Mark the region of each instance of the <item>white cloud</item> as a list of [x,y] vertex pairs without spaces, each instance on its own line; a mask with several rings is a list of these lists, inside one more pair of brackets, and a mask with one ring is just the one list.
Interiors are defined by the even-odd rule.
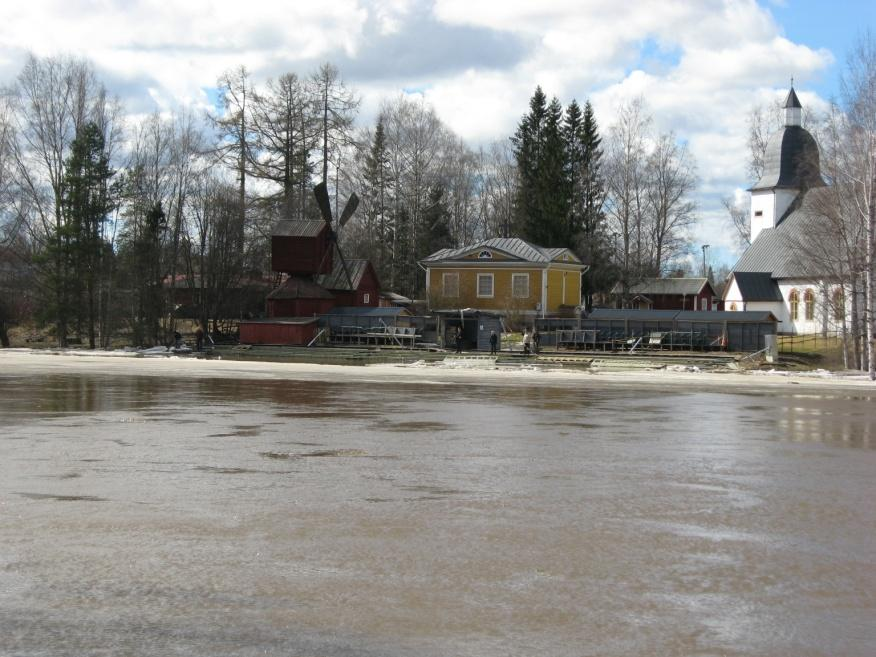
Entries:
[[[721,211],[717,200],[745,183],[746,114],[752,106],[777,96],[793,74],[805,105],[823,107],[823,102],[805,86],[833,61],[831,53],[787,40],[768,9],[751,0],[629,0],[607,4],[602,0],[553,0],[543,3],[521,0],[435,0],[429,7],[419,0],[335,0],[319,3],[277,3],[270,0],[190,0],[186,3],[157,0],[31,0],[5,4],[0,28],[0,74],[12,80],[28,50],[40,55],[70,53],[89,57],[112,80],[162,109],[178,104],[206,107],[205,92],[223,71],[245,64],[257,82],[286,69],[304,75],[320,60],[377,61],[366,81],[347,76],[347,82],[363,95],[363,114],[373,116],[381,98],[417,87],[450,127],[474,145],[511,136],[536,84],[563,101],[592,99],[602,131],[607,132],[618,102],[640,95],[644,97],[658,130],[673,131],[688,144],[698,163],[704,191],[701,201],[705,227],[714,232]],[[419,31],[431,27],[450,30],[443,53],[439,47],[418,67],[415,79],[404,79],[394,61],[386,61],[386,75],[380,76],[381,39],[395,39],[392,58],[423,56]],[[468,61],[457,61],[453,30],[469,30]],[[486,51],[504,42],[520,57],[504,64]],[[492,34],[493,40],[478,41],[471,30]]]

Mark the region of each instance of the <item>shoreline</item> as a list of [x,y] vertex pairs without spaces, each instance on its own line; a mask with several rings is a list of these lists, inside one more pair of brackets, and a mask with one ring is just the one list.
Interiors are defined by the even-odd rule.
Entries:
[[226,378],[285,380],[334,380],[385,383],[424,383],[434,384],[567,386],[576,383],[584,385],[626,385],[632,387],[674,387],[731,391],[763,389],[797,391],[859,391],[876,392],[876,383],[870,381],[865,373],[842,374],[827,372],[800,373],[751,371],[747,372],[713,372],[673,369],[638,369],[623,371],[575,370],[558,367],[449,367],[438,364],[391,364],[345,365],[210,359],[173,356],[152,358],[139,358],[125,352],[97,352],[70,350],[64,352],[26,349],[2,349],[0,353],[0,375],[47,373],[118,374],[137,376],[171,376],[175,378]]

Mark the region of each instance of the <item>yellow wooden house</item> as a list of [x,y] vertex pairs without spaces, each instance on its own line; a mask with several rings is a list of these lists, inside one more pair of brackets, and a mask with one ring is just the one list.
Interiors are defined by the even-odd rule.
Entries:
[[493,238],[476,244],[455,249],[443,249],[422,260],[419,264],[426,270],[426,288],[430,311],[469,309],[543,317],[569,311],[581,304],[581,276],[588,268],[569,248],[546,248],[537,246],[517,238]]

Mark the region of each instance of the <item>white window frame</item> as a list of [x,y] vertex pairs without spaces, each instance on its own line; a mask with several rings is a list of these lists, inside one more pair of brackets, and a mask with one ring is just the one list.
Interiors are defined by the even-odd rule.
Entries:
[[363,303],[368,304],[370,301],[370,294],[368,293],[364,293],[363,296]]
[[[525,299],[530,297],[530,273],[512,273],[512,298]],[[523,278],[525,281],[525,294],[519,295],[516,291],[516,285],[515,281],[519,278]]]
[[[442,296],[449,298],[459,298],[459,272],[444,272],[442,275]],[[453,286],[455,290],[449,290],[448,281],[450,280],[455,281]]]
[[[477,298],[494,298],[494,274],[490,273],[478,273],[477,275],[476,288]],[[481,279],[489,279],[490,283],[490,294],[481,294]]]

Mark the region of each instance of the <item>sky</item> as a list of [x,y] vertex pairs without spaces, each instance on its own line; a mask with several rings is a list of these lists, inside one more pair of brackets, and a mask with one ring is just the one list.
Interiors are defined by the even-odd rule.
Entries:
[[747,180],[746,118],[752,107],[785,97],[792,77],[803,106],[818,110],[839,94],[839,79],[847,52],[864,30],[876,30],[876,2],[859,0],[613,0],[331,0],[320,2],[259,0],[29,0],[0,6],[0,85],[13,82],[29,52],[41,56],[68,54],[90,58],[107,88],[121,98],[128,112],[136,115],[180,107],[211,109],[217,78],[225,71],[245,64],[257,84],[287,72],[306,75],[323,62],[332,61],[362,98],[360,123],[373,122],[382,100],[402,93],[423,98],[453,130],[475,148],[511,136],[537,84],[562,102],[591,100],[602,132],[608,132],[618,104],[642,95],[658,131],[671,131],[689,147],[697,162],[699,220],[692,234],[692,262],[701,262],[704,243],[711,265],[733,264],[739,252],[719,199],[742,194],[753,181]]

